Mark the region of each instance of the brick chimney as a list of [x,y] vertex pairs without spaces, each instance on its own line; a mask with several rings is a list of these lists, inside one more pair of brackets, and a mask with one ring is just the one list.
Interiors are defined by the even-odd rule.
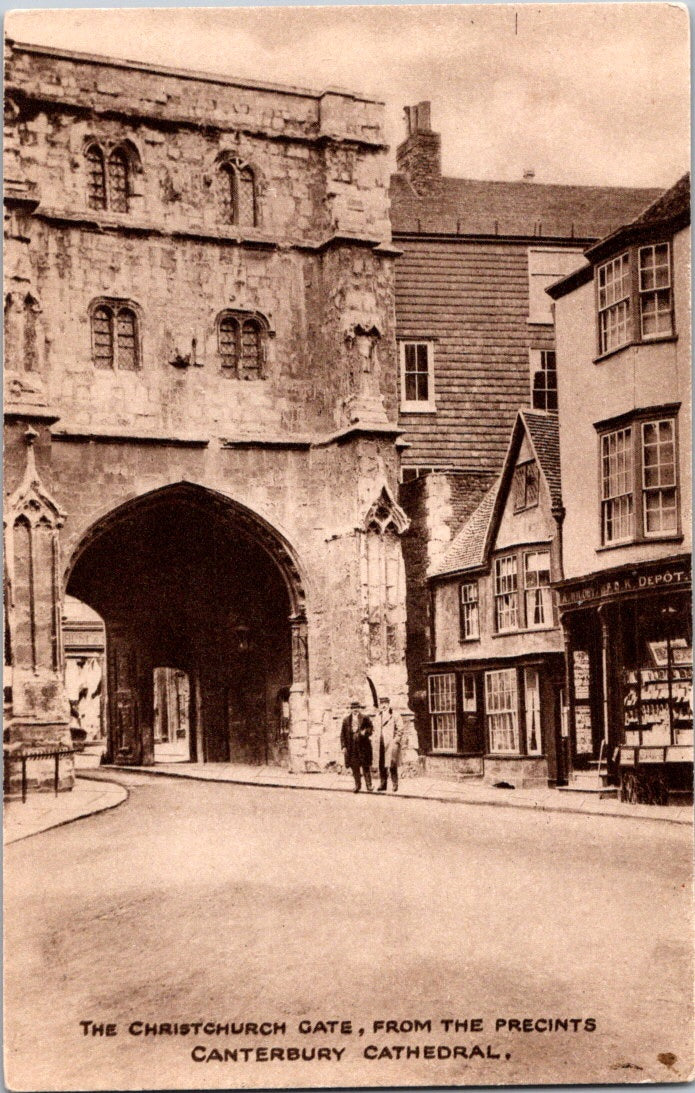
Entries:
[[407,138],[398,146],[396,154],[398,172],[406,176],[418,193],[423,196],[432,191],[441,179],[441,135],[431,131],[430,105],[429,100],[404,108],[407,127]]

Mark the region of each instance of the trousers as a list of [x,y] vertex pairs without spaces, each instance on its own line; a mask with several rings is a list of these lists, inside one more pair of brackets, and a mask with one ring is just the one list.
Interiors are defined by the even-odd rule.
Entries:
[[368,791],[371,791],[372,785],[371,771],[370,767],[359,763],[354,763],[351,768],[355,784],[356,791],[361,790],[361,776],[364,776],[365,785]]

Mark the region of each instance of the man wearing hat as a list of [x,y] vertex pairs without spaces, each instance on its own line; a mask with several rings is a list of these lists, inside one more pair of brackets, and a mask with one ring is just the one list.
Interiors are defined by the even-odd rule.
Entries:
[[398,767],[400,762],[404,731],[404,725],[400,715],[393,710],[388,696],[382,696],[379,704],[380,726],[379,753],[379,769],[380,779],[379,792],[386,791],[388,783],[388,775],[390,771],[394,793],[398,790]]
[[341,731],[341,746],[345,759],[345,766],[352,770],[356,793],[361,790],[361,777],[363,774],[367,791],[372,792],[371,766],[372,758],[372,750],[370,738],[373,731],[372,721],[369,717],[361,713],[361,703],[357,700],[353,700],[350,705],[350,713],[343,719]]

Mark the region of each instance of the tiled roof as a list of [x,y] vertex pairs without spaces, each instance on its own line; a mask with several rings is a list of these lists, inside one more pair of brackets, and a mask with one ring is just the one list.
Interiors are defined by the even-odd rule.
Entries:
[[455,537],[442,557],[431,569],[430,576],[440,575],[483,564],[485,545],[489,523],[493,512],[500,481],[499,478],[485,496],[466,524]]
[[558,416],[544,411],[523,408],[519,412],[511,437],[506,461],[502,474],[491,488],[438,562],[431,568],[429,576],[440,576],[484,565],[486,560],[485,553],[491,524],[504,500],[500,490],[502,483],[509,480],[513,468],[511,464],[518,451],[518,445],[515,441],[522,426],[526,430],[550,493],[552,510],[557,510],[562,505]]
[[690,172],[684,175],[668,190],[658,198],[633,221],[637,225],[657,224],[674,218],[690,212]]
[[561,485],[559,431],[558,418],[556,414],[530,409],[524,409],[520,411],[548,486],[551,498],[552,508],[557,509],[562,505]]
[[530,182],[513,182],[474,180],[444,177],[434,183],[431,193],[419,197],[403,173],[391,177],[391,220],[394,233],[418,232],[438,234],[533,237],[595,240],[614,231],[621,225],[634,219],[644,208],[662,195],[663,190],[608,187],[558,185]]

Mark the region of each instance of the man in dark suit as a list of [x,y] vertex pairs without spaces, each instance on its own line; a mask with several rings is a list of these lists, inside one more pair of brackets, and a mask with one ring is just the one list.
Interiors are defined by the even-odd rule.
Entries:
[[372,792],[371,766],[372,758],[372,749],[370,737],[373,730],[372,720],[361,712],[361,703],[356,700],[350,703],[350,713],[343,719],[341,731],[341,746],[345,759],[345,766],[352,770],[356,793],[361,790],[361,777],[363,774],[367,791]]

